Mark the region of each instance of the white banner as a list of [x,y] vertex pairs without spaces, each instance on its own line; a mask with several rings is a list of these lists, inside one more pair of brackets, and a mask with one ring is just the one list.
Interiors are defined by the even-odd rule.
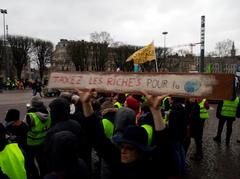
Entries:
[[[214,95],[213,92],[214,87],[220,86],[221,81],[212,74],[177,74],[155,73],[93,73],[89,72],[79,73],[63,73],[55,72],[51,73],[48,85],[49,88],[53,88],[70,89],[78,88],[83,90],[95,88],[98,91],[112,92],[119,93],[138,93],[143,90],[144,90],[153,94],[169,94],[181,96],[209,96]],[[232,77],[231,75],[228,77]]]

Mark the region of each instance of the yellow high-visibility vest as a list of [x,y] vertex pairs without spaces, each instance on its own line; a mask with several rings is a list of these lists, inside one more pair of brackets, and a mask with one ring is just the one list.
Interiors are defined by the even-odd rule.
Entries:
[[239,97],[237,97],[234,101],[226,100],[223,101],[223,105],[222,107],[221,114],[222,116],[231,117],[236,117],[236,114],[239,101]]
[[27,145],[33,146],[42,144],[44,141],[46,137],[47,131],[50,127],[51,123],[50,115],[46,120],[47,121],[42,122],[38,115],[35,113],[27,113],[27,115],[30,115],[33,120],[35,125],[28,131],[27,136]]
[[203,119],[208,119],[209,117],[208,111],[207,110],[204,105],[204,104],[206,101],[206,99],[204,99],[199,103],[198,104],[200,108],[200,118]]
[[18,144],[16,143],[9,143],[11,144],[7,144],[4,149],[0,152],[0,166],[3,173],[7,175],[10,179],[27,179],[27,177],[25,167],[25,160],[22,152],[18,146]]

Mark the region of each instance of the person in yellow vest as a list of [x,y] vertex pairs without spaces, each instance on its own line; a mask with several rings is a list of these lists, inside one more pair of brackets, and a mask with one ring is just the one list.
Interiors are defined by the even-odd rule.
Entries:
[[154,124],[153,117],[150,111],[150,108],[149,111],[143,111],[145,112],[141,114],[137,122],[137,125],[144,128],[148,135],[148,145],[151,146],[153,145],[153,140]]
[[[46,166],[44,164],[43,157],[43,153],[44,143],[47,133],[48,129],[50,128],[51,122],[50,116],[48,112],[46,107],[40,97],[36,96],[34,96],[31,100],[31,107],[27,112],[24,122],[28,125],[29,129],[28,133],[27,134],[27,146],[26,153],[29,160],[31,169],[30,168],[31,174],[31,176],[37,178],[44,172]],[[38,171],[38,167],[35,164],[34,159],[36,159],[39,169]]]
[[162,106],[160,106],[164,122],[166,125],[168,124],[169,114],[171,110],[172,104],[172,100],[170,96],[167,96],[162,100],[161,105]]
[[230,140],[232,132],[232,125],[236,118],[236,117],[240,117],[240,106],[239,97],[236,97],[232,100],[223,100],[218,103],[217,109],[216,116],[219,120],[217,134],[213,139],[215,142],[220,143],[221,143],[221,135],[225,122],[227,122],[226,139],[225,141],[227,146],[230,144]]
[[112,101],[106,101],[102,103],[101,107],[102,123],[105,135],[109,138],[111,139],[114,133],[115,128],[114,125],[115,121],[114,123],[116,113],[118,110],[118,108],[116,108]]
[[115,95],[113,99],[114,105],[116,107],[120,109],[121,108],[124,106],[124,101],[125,103],[126,98],[125,94],[121,93],[116,95]]
[[23,154],[17,143],[8,143],[7,139],[6,138],[6,131],[1,122],[0,124],[0,178],[2,179],[6,178],[13,179],[27,179],[27,173],[25,167],[25,159]]

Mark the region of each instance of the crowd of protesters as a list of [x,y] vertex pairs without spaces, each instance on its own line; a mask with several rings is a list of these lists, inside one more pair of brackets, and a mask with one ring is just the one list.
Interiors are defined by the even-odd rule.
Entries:
[[47,80],[44,80],[43,84],[39,79],[13,79],[7,78],[4,82],[1,78],[0,81],[0,88],[3,90],[19,90],[30,89],[28,88],[35,90],[35,93],[40,91],[37,91],[39,88],[44,86],[47,85]]
[[1,83],[1,88],[5,90],[23,90],[28,88],[32,88],[31,87],[34,82],[34,80],[24,79],[13,79],[7,78],[6,80],[1,82],[2,84]]
[[[180,178],[184,176],[186,164],[186,156],[192,137],[196,145],[196,152],[190,159],[200,161],[204,156],[204,152],[202,147],[204,126],[205,121],[209,118],[208,111],[209,105],[206,99],[202,98],[192,98],[184,99],[165,95],[159,96],[153,96],[145,92],[141,95],[123,94],[114,94],[98,93],[93,90],[85,92],[76,89],[71,92],[64,92],[58,97],[51,101],[48,107],[44,105],[42,98],[34,95],[31,100],[31,105],[28,109],[24,120],[20,120],[20,113],[18,109],[9,109],[6,115],[4,124],[0,124],[0,178],[7,179],[25,179],[23,178],[36,179],[40,178],[49,179],[89,179],[93,177],[107,179],[125,179]],[[234,121],[239,115],[240,111],[239,98],[237,97],[231,101],[226,100],[222,101],[218,108],[219,128],[214,141],[221,143],[221,135],[223,124],[227,121],[228,129],[226,139],[226,144],[230,145],[231,130],[232,124],[229,120]],[[92,155],[93,149],[99,158],[98,171],[92,169],[93,160]]]

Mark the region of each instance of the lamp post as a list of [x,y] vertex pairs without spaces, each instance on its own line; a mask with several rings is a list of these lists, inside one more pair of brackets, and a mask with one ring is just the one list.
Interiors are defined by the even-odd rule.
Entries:
[[166,35],[169,33],[165,31],[166,32],[162,32],[162,33],[164,36],[164,60],[166,57]]
[[6,59],[4,59],[6,66],[6,77],[9,77],[9,62],[6,58],[6,43],[5,28],[6,30],[5,23],[5,14],[7,14],[7,9],[0,9],[0,11],[3,15],[3,49],[4,47],[3,52],[3,57]]

